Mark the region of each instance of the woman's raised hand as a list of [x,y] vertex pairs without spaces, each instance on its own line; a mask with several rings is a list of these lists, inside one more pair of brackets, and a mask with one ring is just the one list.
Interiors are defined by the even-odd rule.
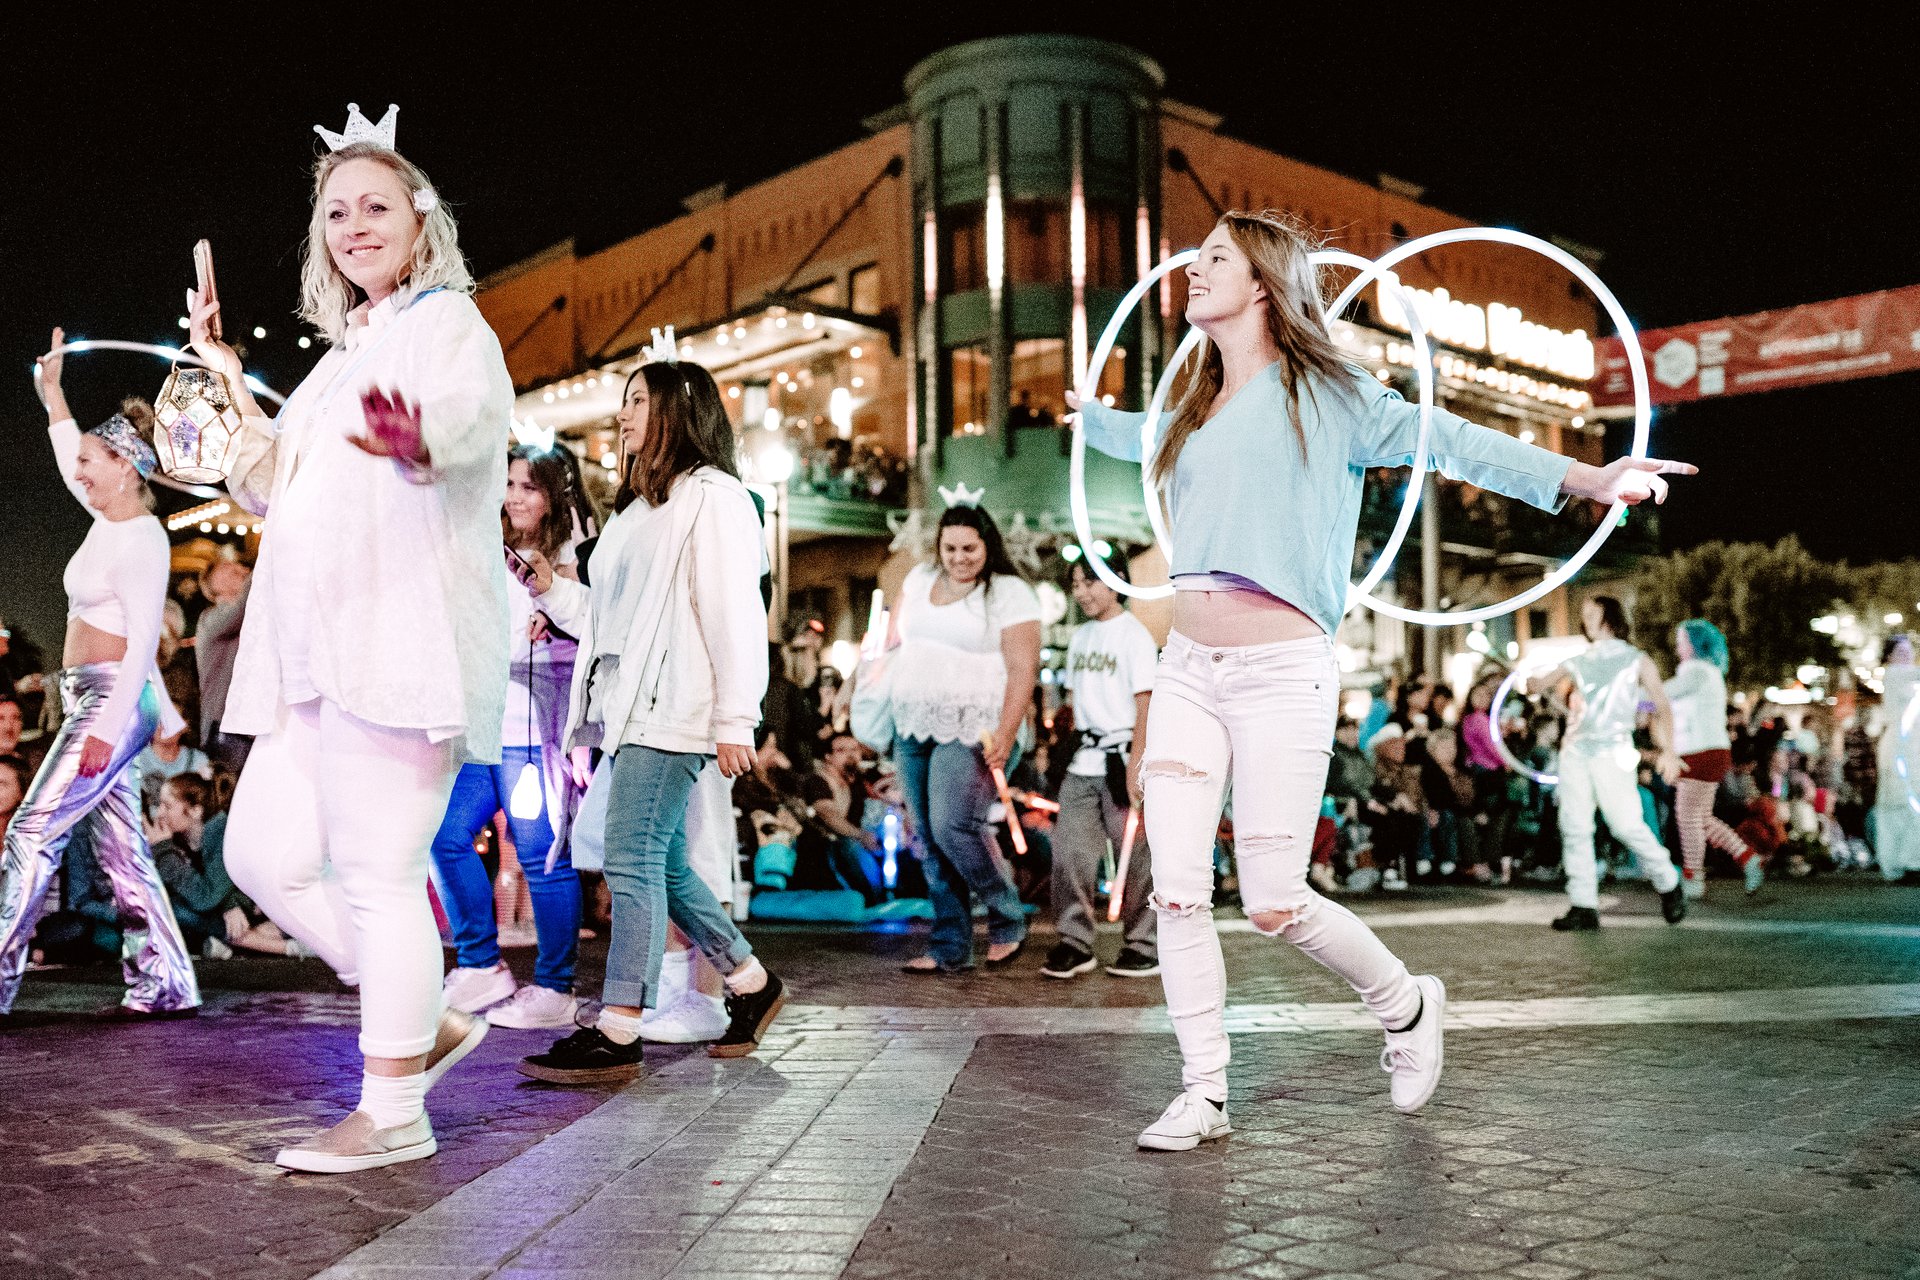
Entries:
[[377,386],[363,393],[361,400],[368,434],[349,438],[352,443],[365,452],[374,456],[391,458],[413,468],[425,468],[429,460],[422,430],[422,414],[419,405],[410,405],[400,393],[389,394]]
[[60,390],[64,364],[64,329],[56,326],[52,331],[48,353],[36,358],[36,363],[39,369],[43,398],[47,392]]
[[241,383],[243,375],[242,363],[233,348],[214,334],[221,306],[217,298],[202,302],[196,290],[188,289],[186,293],[189,320],[190,348],[210,367],[226,376],[230,382]]

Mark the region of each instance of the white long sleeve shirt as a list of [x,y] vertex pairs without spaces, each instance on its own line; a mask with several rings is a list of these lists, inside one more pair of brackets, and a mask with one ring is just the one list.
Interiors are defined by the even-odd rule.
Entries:
[[1731,741],[1726,726],[1727,695],[1724,677],[1718,667],[1700,658],[1690,658],[1680,663],[1673,678],[1663,682],[1672,707],[1675,753],[1684,756],[1706,751],[1730,749]]
[[125,639],[126,647],[115,684],[90,734],[115,745],[133,716],[147,683],[153,684],[159,702],[163,734],[171,738],[186,726],[168,696],[157,666],[157,652],[170,574],[170,543],[158,518],[148,515],[112,522],[91,506],[76,477],[80,439],[77,423],[69,417],[49,425],[50,439],[63,482],[93,520],[90,529],[65,569],[62,581],[69,598],[68,618]]
[[[274,423],[249,417],[228,489],[242,506],[267,518],[223,726],[229,733],[262,734],[274,730],[279,707],[322,697],[373,725],[424,731],[433,742],[462,738],[467,759],[498,761],[508,657],[508,604],[499,515],[504,497],[512,388],[498,341],[469,296],[438,290],[410,298],[397,294],[352,316],[344,337],[296,390]],[[372,386],[403,395],[419,408],[433,476],[415,484],[395,461],[366,454],[349,441],[366,433],[360,395]]]
[[[568,720],[568,743],[591,716],[600,724],[605,749],[631,743],[665,751],[713,754],[717,743],[752,747],[768,680],[767,618],[758,587],[763,556],[760,524],[751,497],[740,480],[703,466],[675,480],[666,502],[656,508],[638,500],[606,522],[588,566],[593,587],[559,577],[534,601],[558,626],[579,638]],[[597,657],[617,657],[614,678],[593,682]]]

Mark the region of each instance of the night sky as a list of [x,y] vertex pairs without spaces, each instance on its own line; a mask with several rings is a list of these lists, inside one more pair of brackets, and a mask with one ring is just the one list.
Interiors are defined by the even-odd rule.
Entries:
[[[58,577],[87,520],[59,485],[27,371],[56,322],[75,335],[175,341],[196,238],[214,241],[229,333],[265,326],[248,367],[286,391],[319,354],[296,350],[297,256],[306,225],[315,122],[339,129],[350,99],[374,116],[400,103],[399,144],[453,203],[476,275],[501,268],[572,234],[589,250],[676,215],[680,198],[718,181],[744,186],[862,135],[860,119],[901,102],[901,78],[918,58],[961,40],[1044,29],[1096,35],[1134,45],[1162,62],[1171,96],[1225,115],[1224,132],[1367,181],[1383,171],[1427,187],[1426,201],[1475,221],[1561,236],[1604,251],[1600,273],[1645,327],[1718,317],[1920,282],[1915,26],[1855,23],[1845,41],[1820,34],[1814,10],[1727,9],[1725,19],[1612,19],[1606,6],[1423,6],[1397,24],[1386,6],[963,5],[930,16],[922,6],[621,6],[641,17],[608,19],[585,6],[517,8],[497,21],[396,19],[397,5],[173,10],[169,22],[59,6],[10,24],[5,50],[3,308],[0,312],[0,614],[58,656],[64,601]],[[1920,554],[1920,526],[1909,497],[1920,470],[1919,374],[1687,406],[1655,418],[1655,451],[1700,463],[1704,475],[1679,487],[1664,516],[1668,544],[1797,534],[1821,555],[1858,561]],[[150,357],[84,356],[69,365],[68,389],[84,427],[105,416],[122,393],[154,393],[165,371]],[[1577,15],[1579,26],[1542,22],[1541,9]]]

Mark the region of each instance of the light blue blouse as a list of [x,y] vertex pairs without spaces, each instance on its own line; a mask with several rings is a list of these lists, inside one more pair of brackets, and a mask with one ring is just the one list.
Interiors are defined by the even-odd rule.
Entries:
[[[1213,419],[1187,438],[1166,493],[1173,542],[1171,574],[1224,573],[1247,579],[1310,616],[1332,636],[1344,611],[1367,467],[1411,465],[1419,429],[1419,408],[1356,367],[1344,383],[1308,376],[1301,415],[1307,442],[1304,458],[1292,421],[1279,363],[1275,361],[1237,392]],[[1554,512],[1566,503],[1560,489],[1572,460],[1435,408],[1430,439],[1431,464],[1443,474]],[[1089,404],[1082,410],[1089,444],[1119,460],[1141,462],[1143,415]]]

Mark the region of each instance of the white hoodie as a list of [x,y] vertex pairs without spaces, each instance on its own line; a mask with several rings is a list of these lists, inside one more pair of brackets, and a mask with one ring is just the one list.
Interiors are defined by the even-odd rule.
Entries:
[[[758,590],[763,554],[760,523],[752,499],[742,481],[703,466],[676,479],[665,503],[654,509],[639,500],[607,521],[588,567],[593,587],[557,576],[535,605],[579,641],[568,711],[567,741],[571,744],[587,716],[590,684],[597,655],[618,655],[617,675],[595,713],[604,730],[607,751],[629,743],[672,752],[714,754],[717,743],[752,747],[768,680],[766,612]],[[621,618],[624,634],[599,636],[594,627]],[[618,599],[595,600],[617,590]]]

